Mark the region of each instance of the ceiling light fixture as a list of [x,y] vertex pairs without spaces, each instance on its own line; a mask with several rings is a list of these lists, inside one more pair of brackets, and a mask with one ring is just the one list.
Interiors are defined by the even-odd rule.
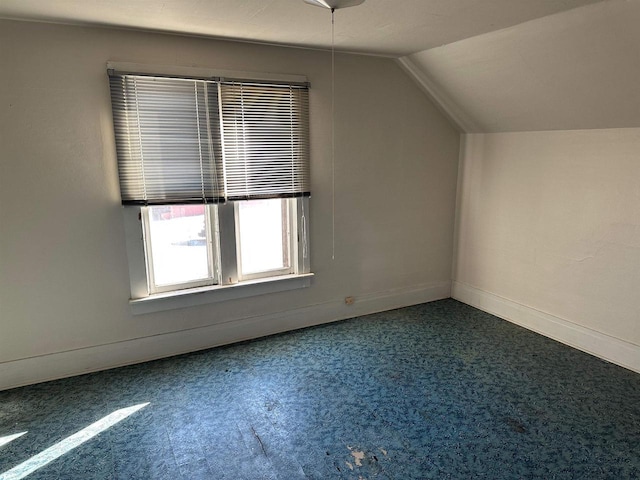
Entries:
[[327,9],[333,10],[355,6],[362,4],[366,0],[304,0],[305,3]]
[[331,10],[331,77],[332,89],[331,93],[332,101],[331,109],[332,125],[332,260],[335,260],[335,25],[334,16],[335,10],[355,6],[362,4],[366,0],[302,0],[307,4]]

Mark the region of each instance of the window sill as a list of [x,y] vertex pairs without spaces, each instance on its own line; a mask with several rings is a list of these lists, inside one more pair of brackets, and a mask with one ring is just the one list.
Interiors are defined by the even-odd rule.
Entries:
[[308,273],[306,274],[277,276],[248,281],[232,285],[217,285],[187,289],[152,295],[142,298],[129,300],[133,315],[144,314],[230,300],[309,287],[314,274]]

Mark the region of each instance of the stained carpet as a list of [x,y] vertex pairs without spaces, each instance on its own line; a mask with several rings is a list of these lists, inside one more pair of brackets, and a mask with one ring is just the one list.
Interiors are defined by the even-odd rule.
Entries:
[[[640,376],[450,299],[377,314],[153,362],[0,392],[0,456],[0,479],[39,479],[429,479],[640,479]],[[86,428],[100,424],[102,429],[89,435]],[[111,426],[104,426],[109,419],[120,419]]]

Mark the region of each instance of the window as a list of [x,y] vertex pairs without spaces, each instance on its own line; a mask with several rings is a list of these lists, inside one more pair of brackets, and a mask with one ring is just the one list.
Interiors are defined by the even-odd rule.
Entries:
[[289,219],[290,215],[288,201],[280,199],[270,199],[266,200],[237,202],[236,207],[236,220],[239,266],[239,275],[242,279],[255,278],[256,276],[291,273],[290,249],[290,230]]
[[[184,78],[122,73],[109,71],[122,204],[137,214],[138,224],[127,238],[140,238],[141,247],[128,247],[132,257],[142,252],[144,261],[130,260],[133,299],[181,291],[202,291],[203,287],[212,289],[305,275],[309,273],[307,234],[308,198],[310,194],[308,115],[308,84],[210,78]],[[139,287],[143,276],[145,289]],[[144,276],[139,270],[144,263]]]
[[217,283],[215,249],[211,248],[213,241],[211,225],[211,213],[206,205],[170,205],[168,206],[152,206],[143,209],[141,218],[144,229],[145,248],[149,287],[151,293],[174,290],[179,287],[184,288],[213,284]]

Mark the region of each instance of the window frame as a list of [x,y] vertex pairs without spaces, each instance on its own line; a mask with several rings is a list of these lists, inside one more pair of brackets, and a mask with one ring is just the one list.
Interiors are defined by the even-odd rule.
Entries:
[[[223,204],[210,204],[204,205],[204,213],[207,245],[208,278],[170,284],[158,285],[155,280],[153,249],[153,244],[151,240],[150,206],[140,207],[148,289],[150,295],[207,286],[222,285],[231,285],[251,280],[296,274],[298,270],[298,253],[297,230],[295,226],[297,213],[296,202],[289,198],[277,199],[284,203],[283,208],[286,212],[286,218],[284,224],[286,239],[286,247],[289,266],[284,268],[267,270],[243,275],[241,267],[242,263],[240,246],[241,236],[239,220],[239,202],[230,202]],[[224,227],[220,228],[219,224],[220,210],[222,210],[225,221]],[[221,248],[221,242],[224,242],[224,248]],[[233,221],[229,220],[233,215]]]
[[286,213],[286,219],[283,223],[286,230],[287,243],[286,247],[289,266],[284,268],[267,270],[252,273],[244,274],[242,270],[241,238],[242,234],[240,228],[240,215],[239,202],[233,202],[234,210],[234,221],[236,248],[236,259],[238,282],[263,278],[290,274],[294,274],[297,269],[297,255],[298,246],[294,239],[295,230],[293,224],[293,219],[296,214],[296,203],[287,198],[281,198],[280,201],[287,203],[283,209]]
[[192,288],[214,285],[220,283],[220,269],[216,268],[220,260],[220,252],[218,236],[219,232],[217,225],[217,210],[209,205],[204,205],[205,232],[207,243],[207,264],[208,278],[162,285],[156,284],[155,277],[153,255],[153,250],[151,238],[150,211],[153,206],[146,206],[140,207],[143,239],[145,254],[145,258],[148,289],[150,295]]
[[[310,269],[308,223],[309,197],[296,197],[287,200],[293,213],[289,219],[290,228],[292,272],[276,275],[267,275],[257,278],[238,279],[236,243],[235,235],[220,235],[218,244],[220,265],[219,282],[215,284],[195,285],[158,292],[152,292],[148,278],[144,231],[143,210],[148,207],[136,206],[122,206],[129,271],[131,295],[129,302],[134,314],[143,314],[236,299],[309,287],[314,276]],[[209,205],[209,213],[217,210],[218,229],[222,230],[226,224],[235,224],[234,201],[225,204]],[[222,253],[224,247],[231,250]]]

